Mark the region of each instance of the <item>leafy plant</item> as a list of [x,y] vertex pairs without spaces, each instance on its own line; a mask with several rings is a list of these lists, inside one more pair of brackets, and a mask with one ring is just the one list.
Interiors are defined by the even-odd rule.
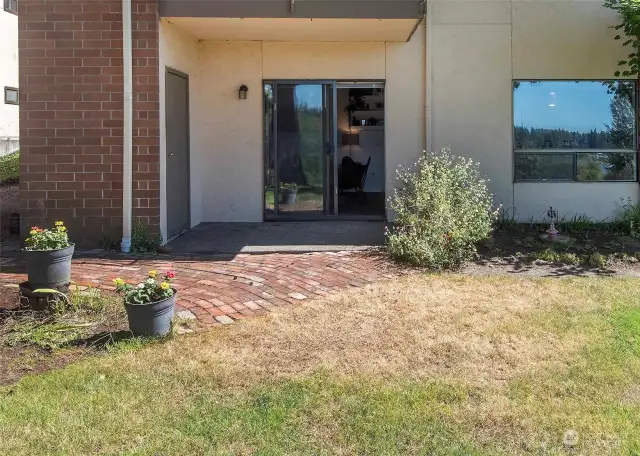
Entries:
[[0,184],[11,184],[19,182],[19,151],[2,156],[0,158]]
[[102,248],[107,251],[118,250],[118,242],[114,239],[112,238],[110,234],[106,233],[103,233],[100,237],[99,242]]
[[155,253],[162,244],[162,234],[152,235],[149,232],[148,226],[139,222],[133,228],[131,243],[131,251],[134,253]]
[[394,212],[396,217],[393,227],[386,234],[386,248],[393,258],[435,270],[459,268],[476,253],[476,243],[490,235],[492,225],[498,215],[498,210],[492,208],[492,197],[486,185],[487,181],[480,176],[477,164],[469,159],[454,157],[448,149],[444,149],[439,153],[426,153],[411,167],[398,169],[397,174],[399,185],[388,202],[389,208]]
[[297,190],[298,186],[297,184],[293,183],[282,182],[281,184],[280,182],[280,192],[294,191]]
[[509,208],[500,207],[497,216],[496,220],[494,224],[496,231],[501,232],[510,232],[521,231],[518,229],[520,225],[517,220],[517,213],[515,207]]
[[581,258],[577,254],[569,252],[559,252],[550,247],[545,249],[531,254],[531,258],[551,263],[564,264],[578,266],[581,262]]
[[635,205],[629,197],[627,200],[621,199],[621,219],[629,235],[634,238],[640,238],[640,203],[635,203]]
[[116,291],[124,295],[125,303],[133,305],[142,305],[149,304],[169,298],[174,295],[174,290],[170,286],[171,280],[175,277],[175,273],[171,271],[166,272],[164,276],[162,276],[162,280],[157,280],[157,271],[150,270],[147,279],[135,287],[126,283],[123,279],[119,278],[113,279],[116,286]]
[[603,268],[605,267],[607,263],[607,259],[605,256],[598,252],[593,252],[588,256],[586,260],[589,265],[593,267],[599,268]]
[[62,221],[57,221],[54,228],[50,229],[43,229],[36,226],[32,227],[30,233],[30,237],[25,239],[25,250],[32,251],[46,251],[63,249],[71,245],[68,238],[67,229]]
[[625,77],[638,75],[640,71],[640,2],[637,0],[606,0],[604,6],[617,12],[621,22],[613,27],[617,31],[622,31],[622,33],[616,35],[615,40],[624,40],[622,46],[632,48],[626,59],[618,62],[618,65],[626,69],[622,71],[615,71],[615,77],[621,76]]

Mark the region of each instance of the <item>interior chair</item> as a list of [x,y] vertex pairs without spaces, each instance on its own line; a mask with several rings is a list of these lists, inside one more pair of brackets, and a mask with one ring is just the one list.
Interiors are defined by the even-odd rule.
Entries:
[[370,155],[365,165],[355,161],[350,157],[345,155],[338,170],[338,188],[340,192],[344,192],[346,190],[355,190],[359,197],[365,196],[364,190],[367,174],[371,159]]

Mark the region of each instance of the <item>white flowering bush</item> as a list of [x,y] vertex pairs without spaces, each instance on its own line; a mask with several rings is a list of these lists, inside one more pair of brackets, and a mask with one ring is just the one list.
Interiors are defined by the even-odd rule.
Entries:
[[499,210],[493,208],[492,197],[487,187],[487,181],[481,177],[476,163],[469,159],[454,157],[447,148],[438,153],[426,153],[411,167],[397,169],[398,187],[388,201],[388,206],[395,214],[395,221],[386,234],[386,249],[394,259],[438,271],[445,269],[458,269],[474,256],[476,250],[476,244],[489,235]]

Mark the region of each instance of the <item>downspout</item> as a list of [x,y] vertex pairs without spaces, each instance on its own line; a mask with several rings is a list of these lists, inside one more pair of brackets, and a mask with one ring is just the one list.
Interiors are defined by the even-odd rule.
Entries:
[[121,244],[121,251],[129,254],[131,247],[132,221],[132,179],[133,159],[132,155],[133,149],[133,68],[132,52],[132,0],[122,0],[123,49],[123,129],[123,232]]

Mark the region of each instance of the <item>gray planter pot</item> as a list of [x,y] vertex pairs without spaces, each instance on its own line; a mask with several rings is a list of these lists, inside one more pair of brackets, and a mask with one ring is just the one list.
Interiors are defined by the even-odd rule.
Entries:
[[177,291],[173,289],[174,293],[171,297],[164,300],[153,303],[140,305],[136,305],[125,303],[125,307],[127,312],[130,330],[135,336],[163,336],[169,333],[174,313]]
[[281,204],[292,205],[296,204],[297,198],[297,189],[289,189],[291,190],[286,190],[281,193]]
[[74,251],[75,245],[72,244],[64,249],[44,251],[24,250],[27,267],[28,281],[32,290],[43,288],[56,288],[68,284],[71,278],[71,261]]

